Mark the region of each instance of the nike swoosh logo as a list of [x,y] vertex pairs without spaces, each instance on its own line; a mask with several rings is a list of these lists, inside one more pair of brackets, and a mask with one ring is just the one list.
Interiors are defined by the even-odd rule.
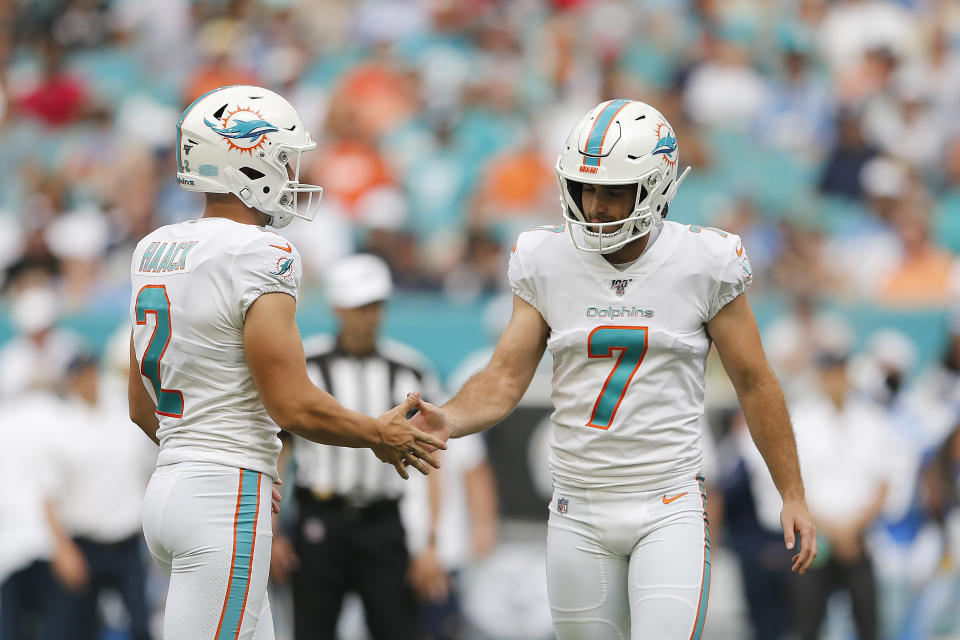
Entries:
[[741,257],[743,253],[743,248],[741,244],[737,249],[736,252],[738,257]]
[[668,498],[665,494],[662,499],[663,504],[669,504],[678,499],[688,494],[688,492],[684,492],[678,495]]
[[287,242],[286,246],[276,245],[271,244],[270,246],[284,251],[288,253],[292,253],[292,246],[288,243]]

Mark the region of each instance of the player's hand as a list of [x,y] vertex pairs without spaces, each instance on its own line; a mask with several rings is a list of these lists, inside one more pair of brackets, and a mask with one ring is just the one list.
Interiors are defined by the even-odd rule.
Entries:
[[273,535],[270,566],[270,577],[275,583],[282,584],[286,583],[289,579],[292,572],[299,568],[299,559],[294,550],[291,542],[289,538],[282,534]]
[[54,576],[63,586],[72,591],[80,591],[87,583],[89,578],[88,567],[85,557],[76,544],[72,541],[66,541],[56,544],[51,563]]
[[435,547],[431,546],[411,559],[408,575],[411,584],[419,599],[424,602],[443,603],[447,598],[451,589],[451,577],[441,564],[437,556]]
[[411,418],[411,422],[422,431],[432,434],[442,441],[446,442],[450,436],[450,427],[446,418],[442,410],[430,403],[420,399],[417,404],[418,413]]
[[272,506],[271,504],[272,513],[276,514],[280,514],[280,508],[279,503],[282,502],[282,496],[278,488],[283,483],[282,479],[278,479],[273,483],[272,494]]
[[792,557],[792,571],[804,574],[816,558],[817,552],[816,528],[803,499],[785,500],[780,518],[784,533],[784,539],[787,550],[795,549],[796,534],[800,534],[800,552]]
[[419,391],[408,394],[401,404],[380,416],[378,420],[380,427],[380,443],[371,448],[380,460],[394,466],[400,476],[405,479],[409,478],[405,466],[412,466],[425,475],[429,474],[428,465],[438,469],[440,465],[433,453],[437,449],[446,449],[444,441],[431,434],[421,431],[412,423],[404,418],[408,413],[416,408],[420,398]]

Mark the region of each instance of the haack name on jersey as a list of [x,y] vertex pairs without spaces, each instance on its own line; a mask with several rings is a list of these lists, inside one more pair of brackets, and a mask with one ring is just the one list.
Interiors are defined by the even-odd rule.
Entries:
[[200,241],[185,241],[183,242],[153,242],[148,245],[141,259],[138,271],[142,273],[166,273],[186,270],[187,255]]

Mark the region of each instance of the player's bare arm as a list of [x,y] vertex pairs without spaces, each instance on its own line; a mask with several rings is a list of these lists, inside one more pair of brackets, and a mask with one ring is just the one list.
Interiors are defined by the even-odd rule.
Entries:
[[49,499],[44,499],[44,510],[47,524],[53,540],[53,545],[51,563],[51,569],[54,576],[63,586],[72,591],[80,591],[88,584],[90,577],[90,570],[85,556],[64,527],[53,501]]
[[421,445],[444,449],[443,440],[418,430],[404,418],[406,413],[414,408],[419,400],[419,393],[408,396],[402,404],[376,419],[345,408],[330,395],[312,384],[308,376],[301,339],[295,320],[296,299],[284,293],[269,293],[259,297],[248,309],[244,327],[244,350],[248,365],[264,406],[271,417],[282,429],[318,443],[340,446],[372,448],[380,460],[393,464],[402,477],[407,477],[403,461],[427,475],[427,464],[438,468],[436,458]]
[[452,585],[452,578],[440,560],[437,545],[437,534],[440,524],[441,506],[444,488],[442,473],[434,473],[428,478],[429,518],[428,533],[425,546],[410,558],[408,570],[408,579],[421,602],[443,602],[449,595]]
[[793,570],[804,574],[817,555],[816,529],[806,505],[794,436],[782,391],[778,382],[766,360],[755,317],[745,295],[740,295],[724,307],[707,324],[707,330],[715,344],[724,367],[736,391],[754,441],[764,460],[783,499],[781,518],[787,549],[794,549],[795,533],[799,533],[801,540],[801,552],[793,557]]
[[485,459],[482,463],[467,471],[464,478],[469,511],[471,515],[472,543],[472,550],[475,558],[482,558],[492,551],[497,541],[499,520],[498,511],[496,482],[490,461]]
[[156,434],[159,424],[155,411],[156,407],[146,388],[140,372],[140,364],[137,359],[131,334],[130,353],[130,360],[128,370],[128,402],[130,418],[154,443],[160,445]]
[[420,414],[414,418],[415,423],[440,436],[460,437],[487,429],[504,419],[517,405],[530,383],[545,349],[549,328],[537,309],[515,295],[512,316],[498,343],[490,362],[487,367],[473,376],[451,400],[439,409],[423,401],[419,403]]

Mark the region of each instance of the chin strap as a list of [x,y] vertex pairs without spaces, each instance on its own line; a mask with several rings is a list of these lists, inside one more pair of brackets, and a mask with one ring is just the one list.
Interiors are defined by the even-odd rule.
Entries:
[[228,166],[223,169],[224,186],[227,191],[236,195],[239,200],[249,208],[255,209],[263,213],[269,217],[268,225],[277,228],[281,228],[289,223],[289,218],[284,224],[276,225],[278,214],[264,210],[251,189],[243,184],[243,175],[240,171],[233,167]]

